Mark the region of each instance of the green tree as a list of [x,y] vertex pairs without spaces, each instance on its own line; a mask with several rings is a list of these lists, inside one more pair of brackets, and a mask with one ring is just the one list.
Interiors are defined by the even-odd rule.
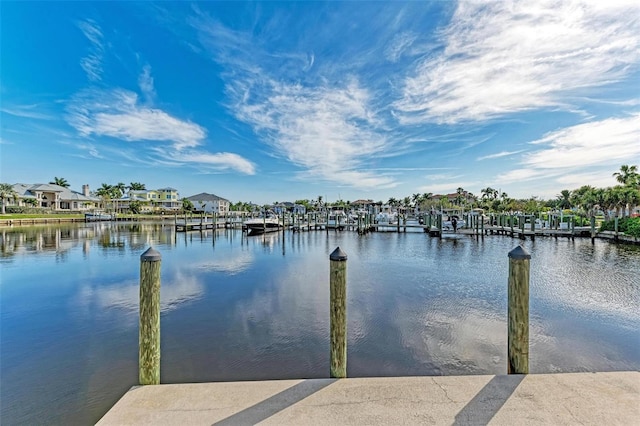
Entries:
[[10,199],[17,199],[17,194],[12,185],[5,183],[0,183],[0,199],[2,203],[2,214],[6,214],[6,201]]
[[112,198],[121,198],[124,194],[126,191],[127,186],[124,183],[120,182],[117,184],[112,186]]
[[189,199],[185,198],[182,201],[182,210],[186,212],[190,212],[194,210],[194,206],[192,202]]
[[557,197],[557,207],[561,209],[568,209],[572,207],[571,201],[571,191],[566,189],[563,189]]
[[62,178],[54,177],[54,180],[48,183],[53,184],[63,187],[67,188],[71,185],[68,182],[65,178]]
[[38,203],[38,201],[34,198],[26,198],[22,200],[24,201],[23,202],[28,205],[32,207],[37,207]]
[[614,172],[613,175],[619,183],[623,184],[621,185],[636,187],[640,184],[640,174],[638,173],[638,169],[636,165],[628,166],[630,165],[622,165],[619,172]]
[[129,203],[129,209],[131,213],[136,214],[140,214],[142,206],[142,205],[140,201],[134,200]]
[[113,197],[113,186],[102,182],[102,186],[96,190],[96,195],[97,195],[102,199],[105,209],[107,209],[110,201]]
[[129,186],[127,188],[130,190],[146,190],[146,185],[142,183],[138,182],[131,182]]

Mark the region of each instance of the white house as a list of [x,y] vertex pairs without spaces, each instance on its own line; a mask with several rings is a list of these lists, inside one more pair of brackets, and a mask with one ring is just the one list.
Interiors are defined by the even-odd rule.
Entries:
[[229,212],[230,204],[229,200],[227,200],[216,195],[207,193],[201,193],[185,198],[190,201],[191,201],[194,206],[195,211],[209,213],[225,214]]
[[83,193],[79,192],[54,184],[25,184],[19,183],[12,186],[17,195],[14,200],[9,200],[8,205],[26,206],[31,205],[24,200],[30,199],[35,200],[34,207],[46,208],[58,211],[80,211],[93,209],[100,204],[101,200],[90,195],[88,185],[83,185]]

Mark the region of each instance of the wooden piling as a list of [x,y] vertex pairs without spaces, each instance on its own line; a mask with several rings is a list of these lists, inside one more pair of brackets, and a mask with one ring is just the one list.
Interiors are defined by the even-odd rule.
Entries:
[[508,294],[508,374],[529,374],[529,281],[531,256],[522,246],[518,246],[508,253],[509,261]]
[[338,246],[330,255],[330,377],[335,378],[347,378],[347,325],[346,310],[347,306],[346,299],[347,255]]
[[590,218],[591,234],[591,242],[594,243],[595,241],[595,216],[593,216]]
[[139,385],[160,384],[160,297],[161,275],[161,254],[153,248],[150,248],[140,256],[140,286],[139,349]]

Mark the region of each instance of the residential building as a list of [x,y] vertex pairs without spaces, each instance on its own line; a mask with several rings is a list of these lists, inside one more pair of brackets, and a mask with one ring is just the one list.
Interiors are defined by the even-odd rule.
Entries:
[[129,210],[130,203],[134,201],[140,202],[142,212],[167,211],[165,210],[176,211],[181,209],[182,203],[177,189],[168,187],[154,190],[131,190],[123,197],[114,201],[116,210],[123,212]]
[[191,201],[194,206],[195,211],[199,212],[223,214],[227,214],[230,209],[230,204],[229,200],[223,198],[213,194],[205,193],[201,193],[185,198],[190,201]]
[[[8,200],[7,206],[22,206],[44,208],[59,211],[84,211],[96,208],[102,202],[99,198],[91,196],[89,190],[89,185],[83,185],[83,192],[78,192],[58,185],[50,184],[27,184],[19,183],[12,186],[17,196],[12,200]],[[30,199],[35,200],[35,205],[28,201]]]

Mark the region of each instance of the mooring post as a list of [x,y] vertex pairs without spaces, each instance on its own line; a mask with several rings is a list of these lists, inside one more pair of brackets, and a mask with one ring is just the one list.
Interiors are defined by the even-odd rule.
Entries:
[[529,374],[529,290],[530,264],[531,255],[520,245],[508,253],[509,261],[508,294],[508,374]]
[[590,218],[591,232],[591,242],[594,243],[595,241],[595,216],[593,216]]
[[140,305],[139,310],[140,314],[139,321],[139,381],[140,385],[160,384],[160,297],[161,275],[161,254],[153,248],[149,248],[140,256]]
[[347,306],[346,299],[347,254],[338,247],[330,254],[330,377],[335,378],[346,378],[347,364],[347,325],[346,310]]

